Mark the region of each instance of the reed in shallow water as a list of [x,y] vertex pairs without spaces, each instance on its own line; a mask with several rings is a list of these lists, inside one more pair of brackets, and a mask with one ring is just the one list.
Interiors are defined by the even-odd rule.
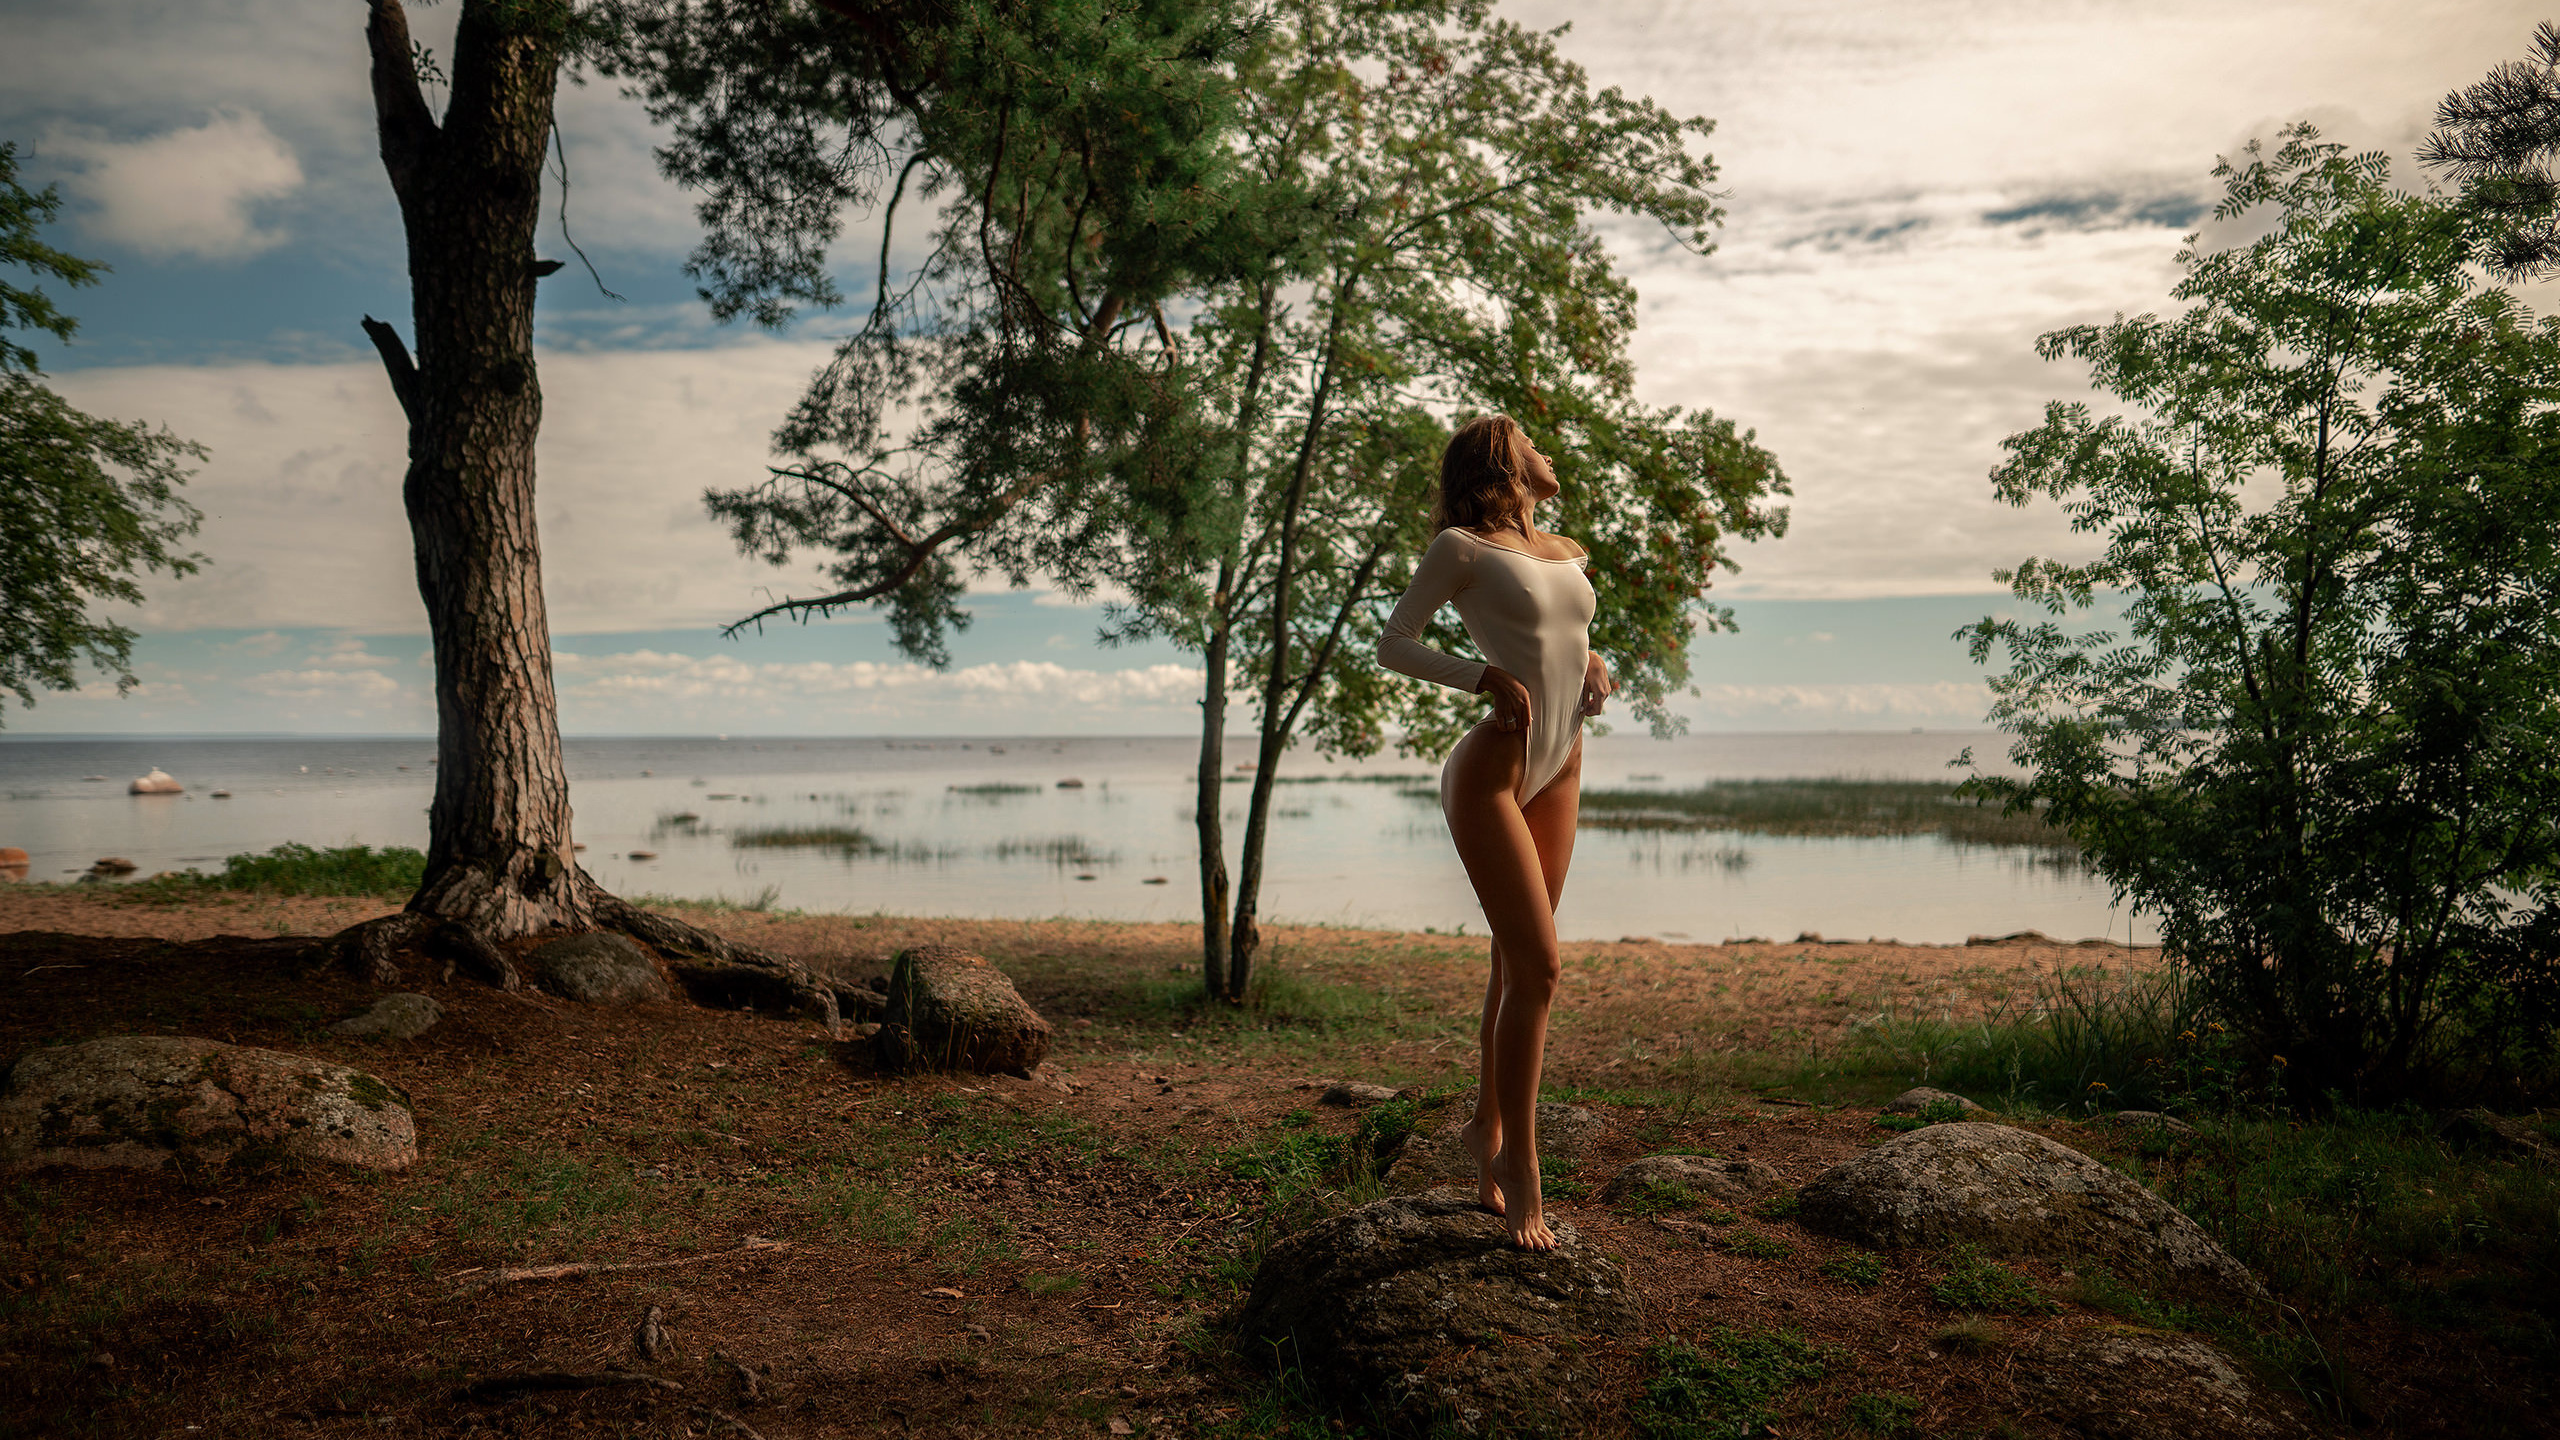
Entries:
[[1581,825],[1602,829],[1725,830],[1777,835],[1834,836],[1886,836],[1936,834],[1964,843],[2071,849],[2069,836],[2035,814],[2002,815],[2000,808],[1957,795],[1954,783],[1915,781],[1810,780],[1742,780],[1712,782],[1690,790],[1586,789],[1581,796]]

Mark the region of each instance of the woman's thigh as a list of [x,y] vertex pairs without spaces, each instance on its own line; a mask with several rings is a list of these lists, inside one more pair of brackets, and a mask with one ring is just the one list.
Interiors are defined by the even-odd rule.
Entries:
[[1578,822],[1582,746],[1579,737],[1564,766],[1521,813],[1539,859],[1550,910],[1560,903],[1561,894],[1572,857]]
[[1509,957],[1553,952],[1553,906],[1540,858],[1540,847],[1514,795],[1525,762],[1522,736],[1484,725],[1464,737],[1444,767],[1441,788],[1443,808],[1459,855],[1483,908],[1495,943]]

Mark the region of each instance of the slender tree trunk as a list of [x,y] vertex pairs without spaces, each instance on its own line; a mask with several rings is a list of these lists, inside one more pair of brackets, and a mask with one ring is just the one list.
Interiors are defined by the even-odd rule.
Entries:
[[1338,345],[1349,300],[1347,292],[1337,289],[1318,376],[1282,515],[1280,541],[1275,561],[1268,667],[1263,696],[1261,736],[1237,884],[1228,976],[1231,995],[1239,1000],[1246,994],[1261,941],[1258,925],[1258,895],[1264,862],[1270,799],[1287,738],[1284,702],[1288,671],[1299,520],[1335,376]]
[[623,929],[665,950],[775,970],[806,1009],[835,1024],[836,999],[802,968],[633,908],[602,889],[575,862],[535,519],[535,448],[542,408],[532,344],[535,285],[544,272],[533,251],[568,5],[537,0],[466,0],[456,31],[448,109],[439,123],[418,84],[401,0],[371,0],[367,33],[381,154],[402,212],[412,286],[415,359],[389,324],[364,319],[410,425],[404,495],[436,665],[438,761],[425,879],[402,914],[355,927],[333,941],[344,961],[371,980],[398,980],[400,953],[427,944],[505,988],[518,983],[502,943],[549,930]]
[[1211,1000],[1232,998],[1228,985],[1227,907],[1229,900],[1229,877],[1223,847],[1223,728],[1227,705],[1227,675],[1230,623],[1225,611],[1232,567],[1221,564],[1218,595],[1219,613],[1204,654],[1205,676],[1202,702],[1203,716],[1197,780],[1196,816],[1203,914],[1203,976],[1205,992]]

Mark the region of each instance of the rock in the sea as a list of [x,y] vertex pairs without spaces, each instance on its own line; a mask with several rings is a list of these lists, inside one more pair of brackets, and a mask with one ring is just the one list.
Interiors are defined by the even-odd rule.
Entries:
[[340,1021],[329,1027],[332,1033],[343,1037],[389,1040],[414,1039],[436,1025],[442,1017],[441,1006],[430,996],[414,993],[396,993],[382,997],[364,1012]]
[[1915,1116],[1924,1114],[1933,1106],[1952,1105],[1956,1112],[1969,1119],[1984,1116],[1990,1113],[1983,1107],[1959,1095],[1928,1087],[1913,1087],[1897,1096],[1882,1107],[1884,1113]]
[[307,1057],[189,1037],[125,1035],[30,1051],[19,1058],[0,1087],[0,1171],[47,1166],[158,1168],[177,1158],[218,1166],[250,1151],[379,1171],[403,1169],[417,1159],[416,1130],[405,1094],[361,1071]]
[[1384,1103],[1396,1099],[1400,1092],[1393,1088],[1366,1082],[1352,1081],[1339,1081],[1329,1086],[1320,1097],[1320,1104],[1341,1107],[1362,1107]]
[[2313,1433],[2287,1402],[2258,1384],[2211,1343],[2193,1336],[2112,1326],[2051,1335],[2017,1353],[2013,1371],[2019,1397],[2038,1412],[2025,1433],[2103,1440],[2293,1440]]
[[177,794],[182,792],[185,786],[179,781],[156,767],[145,776],[131,780],[128,793],[136,795],[161,794]]
[[1782,1185],[1782,1179],[1774,1169],[1758,1162],[1692,1155],[1663,1154],[1638,1157],[1620,1168],[1600,1193],[1603,1204],[1620,1205],[1650,1190],[1677,1187],[1687,1190],[1702,1203],[1729,1208],[1744,1208]]
[[548,941],[527,952],[519,961],[525,978],[549,992],[582,1002],[612,1004],[668,998],[668,988],[653,958],[633,940],[616,933],[590,932]]
[[[1418,1128],[1405,1142],[1383,1180],[1391,1193],[1410,1195],[1453,1183],[1473,1188],[1477,1178],[1475,1165],[1458,1134],[1474,1108],[1474,1090],[1454,1096],[1431,1129]],[[1588,1109],[1559,1103],[1541,1102],[1538,1107],[1538,1148],[1543,1168],[1552,1175],[1559,1160],[1568,1165],[1577,1164],[1608,1131],[1607,1121]]]
[[1879,1247],[1970,1245],[1992,1255],[2035,1256],[2066,1264],[2103,1263],[2137,1287],[2158,1294],[2230,1304],[2266,1295],[2256,1278],[2178,1210],[2135,1181],[2087,1155],[2038,1134],[1996,1124],[1954,1121],[1910,1132],[1826,1171],[1802,1189],[1799,1220],[1813,1230]]
[[875,1060],[883,1070],[955,1069],[1030,1077],[1047,1054],[1053,1027],[1021,998],[1009,978],[982,957],[954,947],[925,944],[898,953],[889,976],[880,1027],[873,1037]]
[[1377,1201],[1324,1222],[1273,1245],[1258,1270],[1238,1323],[1251,1353],[1293,1368],[1339,1403],[1375,1409],[1391,1422],[1414,1430],[1445,1423],[1461,1433],[1538,1432],[1578,1407],[1599,1378],[1589,1356],[1593,1339],[1637,1334],[1643,1317],[1621,1270],[1567,1224],[1552,1220],[1559,1248],[1543,1255],[1515,1248],[1500,1218],[1474,1206],[1471,1193],[1442,1192]]

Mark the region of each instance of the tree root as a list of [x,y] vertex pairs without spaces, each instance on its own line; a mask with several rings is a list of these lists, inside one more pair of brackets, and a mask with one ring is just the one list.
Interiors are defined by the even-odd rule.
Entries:
[[592,903],[600,923],[651,946],[670,962],[670,968],[696,1001],[755,1004],[760,1000],[782,1010],[803,1014],[824,1024],[831,1037],[841,1032],[842,1018],[836,987],[799,963],[760,948],[735,942],[676,919],[648,912],[599,889]]
[[416,951],[440,958],[503,991],[519,991],[523,982],[504,953],[473,927],[458,921],[412,910],[355,924],[320,944],[322,954],[369,984],[397,984],[404,978],[398,957]]
[[682,1391],[678,1382],[643,1373],[624,1371],[580,1372],[553,1371],[526,1371],[482,1378],[459,1388],[457,1399],[482,1402],[501,1400],[528,1393],[582,1390],[624,1386],[640,1386],[669,1391]]
[[707,1422],[719,1424],[750,1440],[766,1440],[759,1432],[737,1417],[709,1406],[695,1404],[688,1407],[691,1413]]
[[756,1252],[770,1252],[791,1248],[788,1242],[751,1237],[745,1243],[732,1249],[664,1260],[637,1262],[580,1262],[537,1266],[501,1268],[471,1281],[456,1292],[456,1298],[482,1293],[506,1284],[580,1278],[592,1275],[674,1268]]

